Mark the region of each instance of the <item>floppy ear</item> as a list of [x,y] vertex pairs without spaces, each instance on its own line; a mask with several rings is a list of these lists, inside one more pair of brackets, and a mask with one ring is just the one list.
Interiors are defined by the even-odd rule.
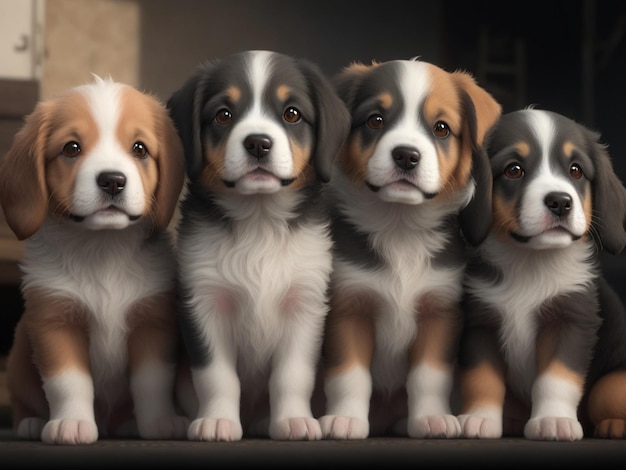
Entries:
[[155,103],[155,113],[159,140],[158,153],[155,157],[159,168],[159,181],[155,197],[155,210],[153,214],[154,227],[159,230],[165,229],[172,219],[184,181],[185,171],[185,163],[183,146],[173,122],[165,109],[159,103]]
[[333,88],[330,82],[322,73],[317,65],[301,58],[297,61],[301,70],[307,79],[310,92],[316,108],[316,138],[313,159],[315,169],[320,180],[325,183],[330,181],[333,165],[339,151],[348,134],[350,126],[350,116],[346,107]]
[[592,183],[593,209],[592,224],[596,230],[591,231],[598,237],[599,246],[610,254],[617,255],[623,250],[626,244],[626,189],[614,171],[606,146],[599,142],[599,134],[585,128],[587,138],[596,169],[596,175]]
[[182,142],[186,163],[187,173],[191,179],[201,171],[202,163],[201,110],[205,84],[207,83],[207,77],[210,63],[199,66],[194,75],[188,79],[182,87],[173,93],[166,105]]
[[498,120],[502,112],[500,104],[485,90],[476,84],[472,76],[464,72],[453,72],[452,77],[460,88],[462,105],[465,111],[465,120],[464,139],[468,139],[468,143],[472,153],[472,169],[471,173],[475,186],[473,197],[465,207],[461,209],[459,216],[461,229],[467,241],[475,246],[481,243],[486,237],[491,227],[492,221],[492,188],[493,184],[492,175],[489,159],[485,146],[485,138],[488,132]]
[[6,221],[19,240],[23,240],[31,236],[41,227],[48,213],[48,193],[45,174],[46,145],[50,130],[54,105],[50,102],[40,102],[32,113],[26,117],[25,124],[14,137],[12,145],[0,163],[0,200]]

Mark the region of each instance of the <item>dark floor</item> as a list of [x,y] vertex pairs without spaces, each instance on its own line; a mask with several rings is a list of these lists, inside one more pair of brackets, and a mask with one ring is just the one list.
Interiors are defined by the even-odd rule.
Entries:
[[373,438],[357,441],[317,441],[305,442],[246,439],[237,442],[219,443],[179,441],[103,440],[88,446],[52,446],[37,442],[16,440],[9,429],[0,429],[0,468],[78,468],[106,468],[114,470],[114,465],[125,465],[171,468],[175,469],[202,467],[209,469],[234,468],[272,465],[276,467],[319,468],[325,464],[345,467],[369,465],[384,468],[394,467],[421,468],[455,468],[500,467],[538,464],[545,468],[551,464],[574,465],[578,468],[624,468],[626,461],[626,441],[589,439],[575,442],[540,442],[521,439],[477,440],[418,440],[406,438]]

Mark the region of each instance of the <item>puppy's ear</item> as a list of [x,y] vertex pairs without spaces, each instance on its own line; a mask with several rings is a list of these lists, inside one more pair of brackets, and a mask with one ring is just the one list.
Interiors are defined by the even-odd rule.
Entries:
[[32,113],[26,117],[25,124],[14,137],[12,145],[0,163],[0,200],[6,221],[19,240],[23,240],[31,236],[41,227],[48,213],[48,193],[45,173],[46,147],[53,116],[53,111],[55,106],[53,102],[40,102]]
[[153,104],[159,142],[158,153],[155,157],[159,168],[159,181],[155,197],[155,210],[153,214],[154,225],[156,229],[161,230],[165,229],[172,219],[184,181],[185,171],[185,162],[183,146],[173,122],[160,102],[155,100]]
[[616,255],[620,253],[626,245],[626,190],[614,170],[606,146],[599,142],[599,134],[585,128],[586,136],[589,145],[591,155],[595,164],[596,175],[592,183],[593,210],[592,223],[594,229],[591,233],[599,238],[598,242],[600,247],[609,253]]
[[348,134],[350,126],[350,117],[345,105],[336,93],[329,81],[315,64],[301,58],[298,63],[301,70],[307,79],[310,92],[317,112],[315,147],[313,153],[313,163],[319,179],[325,183],[330,182],[334,162]]
[[202,165],[202,142],[201,132],[202,120],[201,111],[203,102],[204,88],[207,81],[208,70],[210,65],[206,63],[199,66],[194,75],[185,82],[182,87],[173,93],[166,105],[182,142],[185,156],[187,173],[191,178],[200,172]]
[[466,206],[461,210],[459,215],[461,229],[467,241],[475,246],[481,243],[486,237],[491,227],[492,221],[492,188],[493,184],[492,175],[489,159],[485,146],[485,139],[489,130],[495,125],[501,115],[502,110],[500,104],[485,90],[476,84],[472,76],[464,72],[455,72],[451,75],[461,90],[461,99],[465,114],[464,139],[468,139],[472,155],[472,169],[471,173],[475,187],[473,197]]

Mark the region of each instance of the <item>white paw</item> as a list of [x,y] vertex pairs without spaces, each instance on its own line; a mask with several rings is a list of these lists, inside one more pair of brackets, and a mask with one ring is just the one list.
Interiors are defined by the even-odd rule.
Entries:
[[76,445],[87,444],[91,444],[97,441],[98,437],[98,430],[95,422],[91,421],[72,419],[55,419],[47,422],[44,427],[41,434],[41,439],[44,443],[51,444]]
[[241,440],[242,436],[242,427],[240,422],[236,422],[225,418],[199,418],[192,421],[187,431],[187,437],[189,440],[204,441],[234,441]]
[[41,440],[41,434],[46,422],[44,419],[35,417],[30,417],[22,420],[19,424],[17,429],[17,433],[18,437],[22,439],[35,440]]
[[467,415],[459,415],[458,419],[461,426],[461,435],[465,438],[492,439],[496,439],[502,436],[502,421],[491,418],[477,415],[465,414]]
[[321,417],[319,421],[324,439],[364,439],[368,437],[369,433],[369,425],[368,421],[350,417],[333,415],[328,415]]
[[456,416],[447,414],[446,415],[424,416],[417,418],[409,419],[408,424],[408,433],[411,438],[458,438],[461,434],[461,426]]
[[303,417],[301,418],[289,418],[270,423],[269,430],[270,437],[275,440],[320,440],[322,436],[320,425],[317,419],[310,417]]
[[526,424],[524,430],[524,435],[527,439],[538,440],[567,441],[581,440],[583,437],[583,432],[581,424],[575,419],[562,417],[543,417],[530,419]]
[[146,439],[164,440],[171,439],[185,439],[187,435],[187,430],[189,426],[189,421],[187,417],[174,415],[172,416],[165,416],[157,419],[148,425],[144,425],[139,428],[139,434],[141,438]]

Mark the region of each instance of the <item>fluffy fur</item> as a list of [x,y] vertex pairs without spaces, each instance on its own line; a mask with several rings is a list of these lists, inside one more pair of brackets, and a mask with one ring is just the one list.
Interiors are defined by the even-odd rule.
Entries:
[[488,161],[482,149],[483,136],[500,115],[500,105],[465,72],[449,73],[432,64],[417,60],[399,60],[369,65],[353,64],[338,75],[336,85],[352,116],[352,130],[340,156],[327,193],[334,206],[332,232],[335,245],[330,307],[324,344],[326,413],[319,419],[325,438],[350,439],[393,433],[419,438],[459,436],[460,426],[449,405],[455,357],[462,317],[460,306],[465,261],[461,228],[465,237],[477,242],[485,236],[490,222],[486,217],[489,187]]
[[626,437],[626,313],[619,299],[602,277],[599,264],[601,249],[617,255],[625,245],[626,195],[623,186],[613,171],[609,156],[598,134],[555,112],[527,109],[504,115],[489,139],[488,151],[493,175],[493,227],[487,238],[475,251],[467,275],[467,326],[460,351],[462,406],[460,420],[465,438],[488,438],[523,434],[531,440],[579,440],[586,434],[598,437]]
[[188,431],[189,440],[230,441],[259,433],[275,439],[320,439],[320,426],[311,411],[311,398],[327,306],[326,291],[331,269],[331,243],[327,216],[319,200],[320,186],[330,178],[332,164],[347,132],[349,120],[346,109],[315,64],[270,51],[246,51],[200,65],[196,73],[171,98],[168,103],[185,145],[189,183],[178,232],[180,303],[181,323],[198,404],[187,409],[193,418]]
[[102,436],[136,436],[159,439],[184,437],[187,420],[176,413],[173,398],[178,341],[175,308],[175,260],[167,228],[183,184],[184,168],[182,146],[163,103],[126,85],[96,78],[95,82],[72,89],[57,98],[39,103],[16,136],[0,167],[0,200],[7,222],[19,239],[26,239],[25,254],[21,262],[25,310],[17,326],[7,365],[7,378],[13,412],[14,429],[19,437],[54,444],[90,444]]

